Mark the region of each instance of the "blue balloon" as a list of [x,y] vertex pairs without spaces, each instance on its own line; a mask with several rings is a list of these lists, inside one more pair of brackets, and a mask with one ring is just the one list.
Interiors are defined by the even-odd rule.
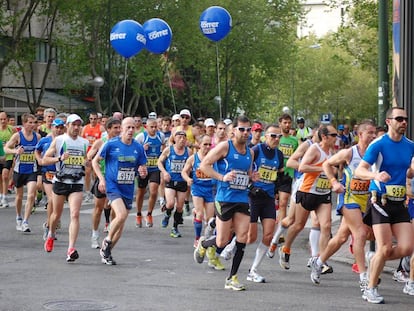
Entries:
[[203,35],[209,39],[213,41],[219,41],[223,39],[228,34],[231,29],[232,25],[232,19],[230,13],[225,9],[221,7],[217,6],[213,6],[208,8],[201,14],[200,19],[200,29]]
[[118,53],[126,58],[130,58],[140,52],[142,48],[144,48],[146,40],[144,31],[142,25],[137,22],[133,20],[124,20],[117,23],[112,29],[110,35],[110,42],[112,46]]
[[171,43],[172,37],[172,32],[170,27],[164,20],[157,18],[152,18],[144,23],[143,27],[146,38],[146,49],[153,53],[159,54],[163,53],[168,50]]

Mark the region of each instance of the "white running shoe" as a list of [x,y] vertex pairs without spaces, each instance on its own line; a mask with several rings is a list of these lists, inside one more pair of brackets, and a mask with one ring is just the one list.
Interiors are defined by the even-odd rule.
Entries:
[[257,283],[265,283],[265,278],[257,273],[256,271],[252,270],[250,270],[248,275],[247,276],[247,281],[251,281]]
[[414,296],[414,281],[408,281],[405,285],[403,289],[403,293],[413,296]]
[[379,295],[377,287],[373,287],[375,288],[366,288],[363,293],[362,298],[366,301],[371,302],[369,303],[379,304],[384,303],[384,298],[380,295]]

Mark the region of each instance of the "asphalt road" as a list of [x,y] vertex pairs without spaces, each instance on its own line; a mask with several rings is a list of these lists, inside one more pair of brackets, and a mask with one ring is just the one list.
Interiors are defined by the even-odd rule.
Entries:
[[77,246],[80,257],[75,263],[66,263],[65,259],[67,250],[69,209],[65,208],[62,218],[62,225],[53,253],[47,253],[43,250],[42,227],[46,213],[41,207],[30,217],[31,234],[24,234],[15,230],[14,203],[8,209],[0,209],[0,310],[175,310],[381,310],[414,310],[414,298],[402,293],[403,285],[392,280],[389,273],[383,273],[380,292],[385,298],[385,305],[372,305],[362,300],[358,284],[358,276],[352,273],[348,259],[340,253],[330,262],[335,273],[322,276],[321,285],[316,286],[311,283],[306,263],[309,255],[307,244],[308,228],[299,236],[292,250],[290,271],[282,271],[276,258],[272,259],[265,258],[259,271],[267,280],[263,285],[245,281],[248,270],[253,258],[256,245],[247,246],[245,256],[239,271],[239,280],[247,285],[247,291],[237,292],[224,289],[224,281],[229,272],[231,262],[224,262],[227,271],[217,271],[208,267],[206,263],[196,264],[193,260],[193,228],[191,218],[187,216],[181,229],[183,237],[176,239],[169,237],[170,228],[163,229],[160,225],[161,217],[159,210],[154,214],[154,228],[136,228],[134,212],[130,215],[123,236],[113,251],[117,266],[101,265],[99,251],[90,247],[91,204],[83,204],[81,214],[81,226]]

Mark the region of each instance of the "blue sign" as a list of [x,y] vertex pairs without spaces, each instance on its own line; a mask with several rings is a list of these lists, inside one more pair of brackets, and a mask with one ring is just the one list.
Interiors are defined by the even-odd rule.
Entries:
[[330,124],[332,119],[331,114],[329,113],[325,114],[322,114],[320,118],[320,120],[321,124]]

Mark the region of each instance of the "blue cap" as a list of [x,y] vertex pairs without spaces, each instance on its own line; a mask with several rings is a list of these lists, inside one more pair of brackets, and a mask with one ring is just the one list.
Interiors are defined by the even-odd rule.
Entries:
[[339,125],[338,128],[338,130],[344,130],[344,125]]
[[53,126],[64,126],[65,124],[63,120],[58,118],[57,118],[53,120],[52,125]]

